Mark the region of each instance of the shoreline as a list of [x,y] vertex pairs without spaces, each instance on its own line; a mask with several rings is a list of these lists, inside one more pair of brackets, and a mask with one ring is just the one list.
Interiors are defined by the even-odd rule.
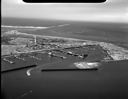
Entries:
[[[53,39],[64,40],[68,41],[69,46],[70,45],[74,45],[77,46],[76,45],[81,46],[92,45],[98,45],[102,47],[103,49],[107,51],[108,55],[110,55],[113,59],[114,60],[128,60],[128,50],[127,50],[124,48],[111,43],[103,42],[88,40],[79,39],[73,38],[69,38],[54,36],[52,36],[38,35],[23,33],[19,32],[16,30],[12,30],[5,33],[8,35],[23,35],[35,37],[39,37],[43,39],[43,38],[46,39]],[[42,50],[33,50],[26,52],[19,52],[22,53],[28,53],[42,51],[45,49],[40,49]],[[20,53],[16,51],[14,51],[17,53]],[[78,43],[75,45],[75,43],[74,42]],[[52,50],[51,48],[50,50]],[[61,45],[61,42],[60,43]]]

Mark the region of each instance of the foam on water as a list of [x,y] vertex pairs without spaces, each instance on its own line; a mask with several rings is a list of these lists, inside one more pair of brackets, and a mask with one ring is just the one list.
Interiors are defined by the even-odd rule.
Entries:
[[96,62],[78,62],[74,63],[75,66],[80,69],[91,69],[98,68],[99,65],[100,67],[100,63]]

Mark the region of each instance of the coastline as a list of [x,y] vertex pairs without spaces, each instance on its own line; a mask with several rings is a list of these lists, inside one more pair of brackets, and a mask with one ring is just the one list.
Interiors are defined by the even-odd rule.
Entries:
[[[54,39],[63,40],[69,42],[66,44],[65,42],[66,46],[70,46],[69,47],[73,45],[73,46],[78,46],[93,45],[98,45],[102,47],[103,49],[107,51],[108,55],[110,55],[113,59],[114,60],[128,60],[128,50],[127,50],[124,48],[110,43],[95,41],[88,40],[78,39],[72,38],[58,37],[52,36],[38,35],[23,33],[17,31],[17,30],[14,30],[6,32],[7,35],[23,35],[35,37],[35,35],[37,39],[39,36],[40,38],[45,39]],[[14,51],[14,53],[28,53],[42,51],[45,49],[40,49],[42,50],[29,50],[26,52],[20,52]],[[76,45],[75,44],[76,41]]]

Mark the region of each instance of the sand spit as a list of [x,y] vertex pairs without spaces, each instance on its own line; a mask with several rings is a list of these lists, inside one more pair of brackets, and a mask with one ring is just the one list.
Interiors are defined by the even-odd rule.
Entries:
[[69,24],[60,24],[62,25],[52,26],[47,27],[37,26],[17,26],[5,25],[1,25],[2,28],[14,28],[19,29],[17,28],[26,29],[44,29],[57,27],[61,27],[71,25]]
[[0,27],[11,28],[25,28],[38,29],[45,29],[50,27],[40,27],[28,26],[11,26],[7,25],[3,25]]

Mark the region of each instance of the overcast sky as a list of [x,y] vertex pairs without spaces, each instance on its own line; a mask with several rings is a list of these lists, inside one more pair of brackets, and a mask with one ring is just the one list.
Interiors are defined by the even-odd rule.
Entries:
[[2,17],[11,17],[26,18],[30,18],[47,19],[51,19],[66,20],[70,20],[87,21],[93,21],[110,22],[123,22],[128,23],[128,0],[107,0],[107,2],[103,3],[86,3],[88,4],[82,3],[64,3],[66,4],[60,3],[56,3],[36,4],[30,4],[22,2],[22,0],[2,0]]

